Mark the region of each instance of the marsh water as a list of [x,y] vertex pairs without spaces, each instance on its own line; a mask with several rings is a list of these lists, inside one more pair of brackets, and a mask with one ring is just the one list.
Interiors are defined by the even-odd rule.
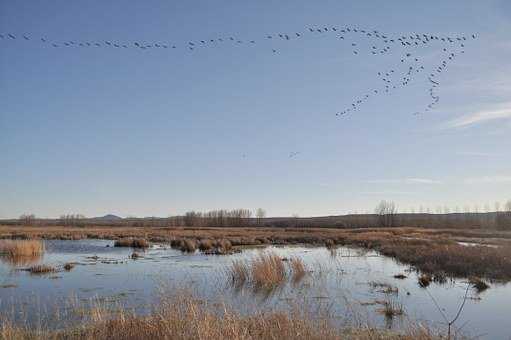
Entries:
[[[450,319],[454,317],[466,293],[467,281],[462,279],[441,283],[431,283],[427,289],[420,287],[417,282],[418,274],[409,267],[376,253],[341,246],[334,251],[318,247],[290,246],[243,249],[240,253],[225,256],[205,255],[200,253],[186,254],[165,245],[154,245],[137,259],[131,259],[132,248],[113,248],[113,241],[88,239],[76,241],[45,241],[46,254],[36,262],[52,265],[58,268],[69,262],[77,263],[72,271],[61,270],[46,275],[35,275],[23,270],[28,264],[12,263],[4,260],[0,262],[0,311],[26,322],[41,322],[41,315],[56,309],[73,308],[69,301],[92,301],[122,305],[139,313],[147,313],[155,303],[162,286],[192,289],[200,298],[223,302],[242,313],[293,308],[309,308],[313,311],[321,308],[343,322],[356,320],[383,328],[399,329],[406,326],[410,321],[427,324],[437,329],[446,330],[445,320],[438,308]],[[471,289],[461,315],[456,324],[465,335],[487,339],[511,339],[511,284],[492,283],[490,288],[480,294]],[[269,250],[284,258],[300,257],[311,272],[298,282],[289,281],[280,288],[269,291],[255,291],[249,287],[232,287],[226,271],[235,259],[249,260]],[[382,301],[389,301],[404,308],[404,315],[390,318],[381,313]],[[406,279],[395,279],[395,274],[406,274]],[[386,291],[389,285],[394,289]]]

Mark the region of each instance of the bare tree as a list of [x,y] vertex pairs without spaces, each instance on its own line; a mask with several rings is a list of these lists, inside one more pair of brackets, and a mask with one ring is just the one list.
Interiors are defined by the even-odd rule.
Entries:
[[379,203],[380,204],[376,207],[375,212],[378,216],[378,218],[380,226],[385,227],[390,227],[394,225],[395,221],[396,212],[397,212],[396,206],[394,202],[386,201],[384,200]]
[[259,225],[262,224],[262,220],[264,219],[266,215],[266,211],[264,209],[260,208],[259,207],[256,211],[257,224]]
[[26,226],[29,226],[34,224],[36,219],[36,216],[33,214],[24,214],[19,217],[19,219],[20,223]]
[[507,201],[505,205],[505,208],[504,208],[506,212],[511,212],[511,199]]
[[80,214],[66,214],[60,216],[60,223],[65,226],[82,226],[84,221],[86,217],[84,215]]
[[295,213],[291,215],[293,216],[292,217],[294,222],[294,226],[295,228],[298,227],[299,215],[300,214]]

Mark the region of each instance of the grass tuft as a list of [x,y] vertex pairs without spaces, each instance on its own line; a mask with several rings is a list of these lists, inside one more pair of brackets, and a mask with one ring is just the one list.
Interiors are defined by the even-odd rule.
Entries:
[[0,255],[12,257],[20,257],[24,256],[29,257],[39,256],[44,254],[45,249],[43,240],[0,240]]
[[261,288],[273,288],[285,282],[287,275],[284,264],[279,256],[273,253],[263,253],[253,260],[251,267],[252,279],[255,286]]
[[300,281],[306,276],[307,272],[306,266],[305,265],[301,259],[297,257],[292,257],[289,262],[291,267],[292,273],[292,281],[296,283]]
[[71,262],[67,263],[63,266],[64,270],[69,271],[71,271],[75,266],[75,264],[73,263],[69,263]]
[[427,288],[430,284],[432,282],[432,278],[431,275],[427,274],[421,274],[418,278],[418,282],[419,286],[423,288]]
[[195,252],[197,248],[197,244],[196,240],[192,239],[185,239],[181,244],[181,248],[180,248],[182,252],[193,253]]
[[28,271],[32,274],[36,274],[36,275],[40,274],[44,274],[53,273],[57,271],[55,267],[48,265],[47,265],[41,264],[43,265],[36,265],[28,268]]
[[147,248],[151,245],[150,244],[146,239],[140,238],[125,238],[117,240],[116,240],[114,244],[115,247],[123,247],[142,248]]
[[480,293],[490,288],[490,286],[484,281],[479,278],[475,277],[473,277],[469,279],[469,282],[477,292],[478,293]]

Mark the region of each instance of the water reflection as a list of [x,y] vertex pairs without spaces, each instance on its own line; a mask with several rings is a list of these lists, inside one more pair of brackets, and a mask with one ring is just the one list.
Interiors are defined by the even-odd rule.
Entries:
[[13,268],[16,268],[30,266],[35,265],[41,263],[43,256],[42,254],[38,254],[40,255],[22,256],[0,255],[0,260],[1,262],[6,264]]
[[[466,280],[449,280],[443,284],[438,280],[432,280],[427,290],[418,286],[419,275],[407,266],[373,252],[343,247],[335,248],[335,255],[330,249],[295,246],[291,247],[269,247],[265,249],[246,249],[241,253],[225,256],[206,256],[199,253],[187,254],[164,247],[152,247],[135,260],[131,258],[133,250],[129,248],[114,248],[111,240],[84,240],[80,241],[47,241],[45,258],[8,259],[0,255],[0,312],[20,310],[25,319],[40,318],[38,307],[55,305],[62,309],[69,308],[69,303],[65,303],[72,294],[74,300],[85,302],[94,299],[103,303],[113,301],[141,313],[150,312],[158,298],[157,291],[162,284],[193,289],[198,297],[214,301],[220,299],[240,313],[249,314],[258,311],[289,310],[290,305],[313,311],[319,308],[326,308],[338,318],[350,318],[354,320],[362,315],[376,326],[396,329],[406,326],[404,321],[409,319],[444,327],[443,321],[429,295],[436,299],[448,315],[455,314],[466,290]],[[483,338],[496,339],[509,337],[509,331],[505,326],[511,324],[511,315],[506,311],[511,303],[511,285],[493,285],[481,294],[471,291],[459,322],[460,326],[468,321],[465,331],[475,334],[486,334]],[[249,263],[264,252],[270,252],[287,261],[283,261],[287,277],[281,284],[255,289],[251,282],[235,283],[228,272],[234,261]],[[72,271],[59,273],[60,279],[52,280],[46,277],[34,277],[25,272],[9,270],[14,266],[21,266],[41,262],[61,268],[67,262],[77,263]],[[295,276],[291,261],[296,257],[303,262],[303,274]],[[399,307],[403,307],[404,317],[398,314]],[[8,289],[1,286],[16,287]]]

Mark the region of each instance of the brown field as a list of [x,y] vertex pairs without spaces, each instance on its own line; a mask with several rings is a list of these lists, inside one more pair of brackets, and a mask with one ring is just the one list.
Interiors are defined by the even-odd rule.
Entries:
[[[256,227],[104,227],[97,226],[89,227],[36,226],[0,226],[0,238],[7,239],[83,239],[88,238],[111,239],[142,239],[152,242],[166,242],[185,251],[194,251],[199,248],[208,249],[212,246],[222,248],[268,245],[303,244],[333,248],[340,245],[355,246],[374,250],[410,265],[423,272],[439,277],[477,277],[489,280],[506,281],[511,280],[511,231],[471,229],[380,228],[357,228],[351,229],[329,228],[278,228]],[[477,245],[467,246],[457,242],[469,242]],[[223,254],[221,250],[214,254]]]

